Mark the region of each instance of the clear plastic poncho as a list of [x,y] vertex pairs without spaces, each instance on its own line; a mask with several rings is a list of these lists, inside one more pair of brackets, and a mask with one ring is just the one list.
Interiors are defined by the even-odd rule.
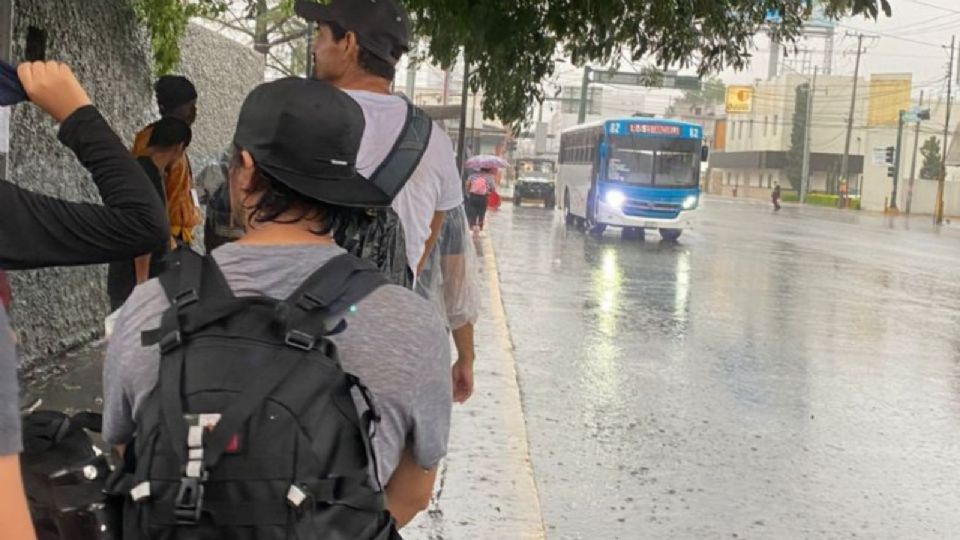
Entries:
[[460,206],[447,212],[435,247],[427,259],[416,283],[416,291],[433,302],[441,314],[445,314],[449,327],[454,330],[469,324],[475,324],[479,317],[481,301],[480,297],[478,257],[467,222],[464,206]]

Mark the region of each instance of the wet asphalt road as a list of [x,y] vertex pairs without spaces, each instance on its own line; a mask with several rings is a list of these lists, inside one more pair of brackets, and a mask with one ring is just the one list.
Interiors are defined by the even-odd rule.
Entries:
[[550,539],[851,538],[960,538],[960,228],[935,231],[924,217],[910,220],[789,206],[775,216],[766,205],[714,200],[703,207],[698,228],[675,244],[662,244],[654,232],[644,242],[622,240],[616,231],[595,239],[564,227],[559,216],[537,207],[505,208],[489,217],[527,419],[532,460]]

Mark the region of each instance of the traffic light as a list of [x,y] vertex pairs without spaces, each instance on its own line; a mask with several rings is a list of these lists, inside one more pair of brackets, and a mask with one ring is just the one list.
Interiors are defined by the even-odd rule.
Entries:
[[895,147],[891,146],[885,147],[885,162],[888,164],[893,164],[895,160]]
[[891,178],[895,178],[896,176],[896,170],[894,166],[891,166],[887,168],[887,176]]

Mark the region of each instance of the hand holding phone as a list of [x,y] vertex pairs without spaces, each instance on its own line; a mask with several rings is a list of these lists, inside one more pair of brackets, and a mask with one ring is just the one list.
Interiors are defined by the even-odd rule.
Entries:
[[91,104],[91,100],[74,75],[71,69],[65,64],[53,61],[47,62],[28,62],[20,64],[18,68],[18,75],[31,101],[49,114],[58,122],[62,122],[77,110]]

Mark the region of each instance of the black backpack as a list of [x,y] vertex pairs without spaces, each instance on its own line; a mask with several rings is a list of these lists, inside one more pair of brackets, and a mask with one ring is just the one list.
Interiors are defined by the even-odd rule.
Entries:
[[[409,269],[420,261],[410,265],[407,258],[404,231],[398,215],[393,209],[389,208],[371,208],[337,232],[336,239],[348,252],[377,266],[390,282],[409,289],[413,288],[413,272]],[[425,111],[408,102],[406,121],[399,136],[390,152],[369,179],[386,192],[395,196],[405,185],[417,168],[429,144],[434,124]]]
[[69,416],[59,411],[36,411],[25,415],[22,424],[24,450],[20,458],[22,476],[34,527],[39,540],[110,540],[119,526],[109,514],[104,488],[110,469],[106,456],[95,449],[94,442],[87,431],[100,432],[102,422],[100,414],[84,412]]
[[[285,301],[261,297],[235,297],[212,257],[181,249],[170,257],[168,271],[159,278],[171,303],[158,330],[144,333],[144,343],[159,343],[162,355],[157,384],[138,412],[136,437],[131,446],[135,461],[113,490],[127,493],[123,517],[124,539],[252,539],[399,540],[392,516],[386,511],[382,487],[370,479],[369,469],[377,470],[371,441],[379,416],[368,390],[353,376],[342,371],[330,334],[344,330],[343,313],[386,281],[373,266],[347,254],[334,259],[311,276]],[[358,415],[353,393],[366,402],[366,413]]]

